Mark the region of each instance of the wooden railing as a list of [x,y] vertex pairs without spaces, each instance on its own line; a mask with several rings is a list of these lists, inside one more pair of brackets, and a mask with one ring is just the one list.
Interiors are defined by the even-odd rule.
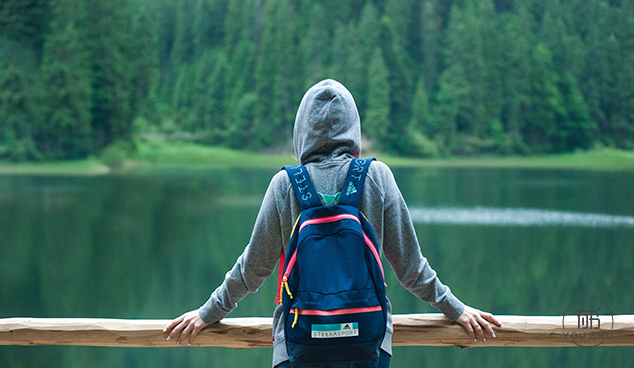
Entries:
[[[612,320],[603,319],[600,329],[579,329],[576,316],[566,316],[564,329],[562,316],[514,316],[508,315],[496,316],[503,325],[494,328],[497,338],[486,337],[486,342],[479,340],[474,343],[460,325],[450,322],[440,314],[393,315],[394,328],[393,346],[438,346],[483,347],[503,346],[536,347],[612,346],[634,346],[634,315],[615,315]],[[138,320],[71,318],[62,319],[46,318],[0,318],[0,345],[64,345],[130,347],[175,347],[175,341],[167,341],[163,329],[170,320]],[[272,318],[227,318],[202,330],[192,346],[209,346],[239,348],[272,347]]]

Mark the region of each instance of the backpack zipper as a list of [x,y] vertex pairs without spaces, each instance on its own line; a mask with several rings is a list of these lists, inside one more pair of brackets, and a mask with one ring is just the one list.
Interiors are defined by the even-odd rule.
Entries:
[[291,308],[289,313],[295,314],[294,320],[291,326],[293,329],[298,321],[298,317],[300,314],[305,315],[327,316],[331,316],[349,314],[366,313],[380,311],[382,310],[381,305],[376,305],[378,306],[365,307],[347,308],[331,310],[319,310],[307,309]]

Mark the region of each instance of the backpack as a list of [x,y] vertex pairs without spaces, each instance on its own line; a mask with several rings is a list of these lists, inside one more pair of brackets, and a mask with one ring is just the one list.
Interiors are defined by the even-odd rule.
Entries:
[[283,308],[282,318],[287,351],[291,363],[353,363],[379,359],[379,349],[385,334],[387,319],[387,302],[384,275],[376,239],[370,224],[358,208],[367,171],[374,158],[352,160],[338,204],[323,206],[304,166],[285,166],[301,209],[300,214],[294,226],[286,255],[282,254],[280,265],[284,264],[276,300],[280,300]]

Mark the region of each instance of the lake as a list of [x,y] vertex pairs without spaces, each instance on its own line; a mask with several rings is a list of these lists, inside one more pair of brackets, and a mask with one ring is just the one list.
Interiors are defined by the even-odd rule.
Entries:
[[[0,317],[91,317],[169,319],[203,304],[246,245],[264,193],[276,170],[212,169],[187,169],[91,177],[44,176],[0,176]],[[634,306],[634,172],[448,168],[394,169],[395,177],[410,208],[424,255],[455,295],[469,305],[498,314],[561,316],[573,300],[590,295],[606,302],[613,314],[633,314]],[[27,347],[0,346],[0,366],[8,367],[270,367],[272,349],[180,348],[145,348]],[[630,366],[634,358],[634,347],[556,348],[469,348],[395,347],[391,367],[452,367],[473,365],[490,367]],[[276,288],[274,277],[268,279],[258,293],[247,296],[230,316],[272,316]],[[397,313],[428,313],[437,311],[401,288],[385,260],[389,296]]]

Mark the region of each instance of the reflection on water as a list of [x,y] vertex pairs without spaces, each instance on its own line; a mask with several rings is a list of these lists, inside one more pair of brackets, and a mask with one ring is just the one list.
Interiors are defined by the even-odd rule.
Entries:
[[411,207],[410,211],[413,222],[421,224],[467,225],[486,226],[566,226],[607,228],[620,227],[634,227],[634,217],[626,216],[619,216],[591,213],[581,213],[520,208],[492,208],[486,207],[464,208],[449,208]]

